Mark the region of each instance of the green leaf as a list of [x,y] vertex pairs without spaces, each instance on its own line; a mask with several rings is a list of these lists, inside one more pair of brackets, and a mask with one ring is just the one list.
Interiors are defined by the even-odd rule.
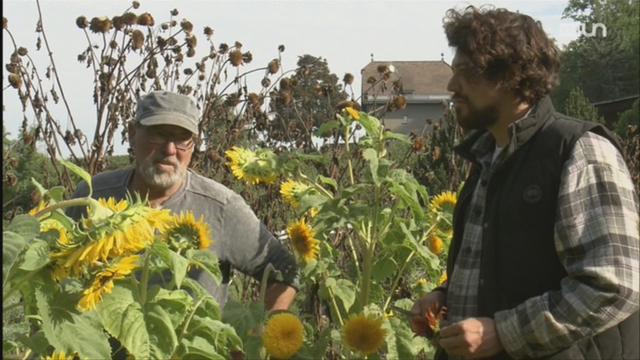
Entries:
[[25,253],[23,262],[19,268],[23,270],[32,271],[39,270],[50,262],[49,253],[49,248],[47,242],[41,240],[37,240],[30,245]]
[[166,265],[170,268],[173,275],[176,286],[180,289],[182,282],[186,275],[188,266],[189,260],[171,250],[165,242],[157,241],[153,243],[151,249],[151,253],[158,256]]
[[332,290],[334,294],[342,303],[347,313],[353,304],[354,304],[356,296],[355,291],[355,285],[350,281],[346,279],[338,279],[335,284]]
[[221,313],[219,305],[210,293],[197,281],[188,277],[183,280],[183,288],[189,291],[195,299],[200,299],[204,298],[203,302],[201,303],[200,308],[205,310],[210,318],[217,320],[221,318]]
[[378,161],[379,161],[377,152],[373,148],[368,148],[363,150],[362,154],[363,158],[369,162],[369,167],[373,182],[379,186],[380,182],[378,175]]
[[145,323],[149,336],[151,357],[157,359],[165,359],[170,358],[178,344],[178,341],[171,318],[168,312],[164,310],[163,306],[156,303],[148,303],[145,307],[144,317]]
[[36,282],[35,295],[38,312],[42,319],[42,330],[48,342],[58,351],[69,353],[77,352],[81,358],[98,359],[110,358],[111,350],[107,338],[95,313],[79,313],[75,308],[78,298],[67,294],[58,292],[48,273]]
[[382,281],[388,277],[394,274],[395,271],[398,267],[395,261],[390,257],[386,257],[378,261],[376,261],[375,265],[372,271],[372,278],[377,281]]
[[366,131],[369,136],[373,139],[380,139],[381,125],[378,119],[363,112],[359,114],[361,115],[358,121],[363,127]]
[[233,326],[240,337],[245,338],[251,334],[255,333],[258,326],[262,325],[265,319],[265,312],[264,305],[260,303],[254,303],[244,304],[232,299],[231,299],[225,303],[222,321]]
[[331,135],[331,131],[340,127],[341,123],[339,121],[335,120],[330,120],[325,122],[318,128],[316,132],[316,136],[321,137],[325,137]]
[[318,175],[317,180],[319,183],[330,186],[336,191],[338,190],[338,186],[336,181],[334,179],[320,175]]
[[180,343],[181,349],[181,354],[180,358],[186,360],[194,359],[195,360],[209,359],[214,360],[225,360],[225,357],[215,352],[215,348],[209,343],[208,339],[199,336],[195,336],[189,339],[185,338],[181,339]]
[[10,231],[16,233],[20,235],[28,242],[39,234],[40,230],[40,225],[38,220],[31,215],[23,214],[15,217],[7,226],[3,231]]
[[125,283],[120,283],[114,286],[112,293],[104,296],[102,302],[97,306],[96,311],[100,318],[106,330],[114,337],[133,355],[137,358],[146,359],[150,357],[151,353],[151,340],[145,324],[145,318],[140,304],[136,298],[132,285]]
[[419,353],[428,349],[429,345],[427,339],[423,337],[415,336],[411,329],[409,328],[408,323],[400,318],[391,318],[389,322],[395,336],[395,348],[399,359],[405,359],[416,358]]
[[412,143],[408,136],[403,134],[397,133],[391,132],[393,131],[385,131],[383,135],[383,139],[387,140],[391,139],[399,141],[406,144],[412,144]]
[[411,188],[409,184],[406,188],[404,185],[407,184],[395,184],[388,189],[394,194],[398,196],[402,201],[405,204],[411,209],[415,219],[419,222],[423,221],[425,218],[425,213],[417,199],[417,195],[414,190],[411,194],[408,190],[407,192],[407,187]]
[[[154,287],[149,290],[149,302],[161,306],[170,318],[173,328],[177,328],[182,324],[186,317],[189,309],[193,304],[193,299],[185,290],[175,290],[171,291],[158,287]],[[195,282],[193,279],[186,278],[183,283],[186,289],[188,280]]]
[[313,192],[305,192],[301,197],[299,202],[301,211],[306,211],[311,208],[318,208],[327,201],[327,197],[323,195]]
[[92,193],[92,178],[90,174],[86,171],[80,167],[72,163],[72,162],[61,159],[59,159],[59,162],[71,171],[77,175],[87,183],[89,190],[88,197],[91,197]]
[[36,188],[40,196],[44,196],[46,194],[47,190],[47,189],[38,182],[35,178],[31,177],[31,181],[32,183]]
[[220,285],[222,278],[222,274],[219,267],[218,259],[215,254],[210,251],[206,250],[190,250],[186,252],[186,256],[188,260],[188,262],[198,267],[198,269],[203,270],[215,280],[218,285]]
[[12,277],[10,276],[13,272],[15,264],[19,262],[19,255],[27,244],[27,241],[19,234],[9,231],[3,231],[3,260],[2,264],[3,268],[3,289],[7,289],[7,286]]
[[56,202],[60,202],[64,200],[65,188],[62,186],[55,186],[47,191],[47,194],[50,198]]

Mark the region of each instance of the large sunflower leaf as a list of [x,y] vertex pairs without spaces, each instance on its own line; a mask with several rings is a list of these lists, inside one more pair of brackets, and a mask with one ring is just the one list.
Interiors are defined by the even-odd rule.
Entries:
[[46,241],[36,240],[30,245],[26,251],[24,256],[24,260],[19,268],[23,270],[30,271],[35,271],[40,269],[46,265],[50,262],[49,253],[49,247]]
[[19,215],[12,220],[3,231],[3,259],[2,263],[3,275],[3,289],[7,288],[6,286],[10,277],[9,275],[19,261],[21,257],[19,256],[27,245],[38,235],[40,226],[38,220],[29,215]]
[[159,257],[170,269],[173,275],[176,287],[180,288],[181,284],[187,273],[187,269],[189,262],[187,259],[171,250],[165,242],[156,241],[151,248],[151,252]]

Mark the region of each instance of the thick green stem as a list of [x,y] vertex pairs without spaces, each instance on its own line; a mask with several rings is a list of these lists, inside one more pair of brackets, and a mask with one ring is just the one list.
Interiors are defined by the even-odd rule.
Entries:
[[[340,309],[335,298],[335,296],[332,290],[328,287],[327,286],[327,290],[330,298],[333,311],[336,314],[340,327],[342,327],[344,323]],[[324,273],[325,283],[327,278],[328,278],[328,274]]]
[[144,260],[143,271],[141,282],[140,293],[141,304],[144,305],[146,302],[147,292],[149,277],[149,256],[148,252],[145,256]]
[[351,158],[349,142],[350,126],[346,126],[345,129],[345,146],[348,158],[347,160],[348,168],[350,183],[352,185],[356,184],[355,183]]

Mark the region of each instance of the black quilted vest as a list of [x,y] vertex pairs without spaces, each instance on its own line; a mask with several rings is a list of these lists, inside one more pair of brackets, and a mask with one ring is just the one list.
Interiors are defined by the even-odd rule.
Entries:
[[[551,290],[559,289],[561,280],[566,273],[557,256],[554,246],[554,226],[561,171],[577,140],[587,131],[592,131],[607,138],[620,149],[617,138],[601,125],[570,118],[556,112],[548,96],[540,102],[531,115],[518,123],[517,147],[515,152],[496,169],[490,181],[480,178],[479,166],[474,164],[462,190],[454,214],[454,236],[449,253],[447,272],[450,276],[460,249],[464,224],[464,213],[474,217],[474,211],[467,211],[474,190],[477,184],[488,187],[483,223],[482,255],[479,286],[479,317],[492,317],[498,311],[512,308],[530,298]],[[623,322],[593,337],[581,340],[569,348],[546,358],[551,359],[639,359],[639,318],[637,312]],[[469,149],[481,134],[477,134],[456,147],[456,151],[465,158],[472,159]],[[504,351],[494,359],[511,359]],[[440,351],[437,358],[446,360],[446,354]]]

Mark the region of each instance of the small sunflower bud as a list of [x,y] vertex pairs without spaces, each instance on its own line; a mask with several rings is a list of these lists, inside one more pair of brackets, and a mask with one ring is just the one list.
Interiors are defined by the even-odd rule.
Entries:
[[138,16],[137,20],[137,24],[143,26],[152,26],[156,23],[154,19],[150,13],[146,12]]
[[236,67],[242,64],[243,59],[243,55],[241,51],[239,50],[234,50],[229,53],[229,59],[231,64]]
[[79,16],[76,20],[76,24],[78,27],[79,28],[83,29],[87,27],[90,24],[85,16]]
[[180,24],[181,27],[185,32],[190,33],[193,31],[193,24],[189,21],[185,19],[183,19]]

